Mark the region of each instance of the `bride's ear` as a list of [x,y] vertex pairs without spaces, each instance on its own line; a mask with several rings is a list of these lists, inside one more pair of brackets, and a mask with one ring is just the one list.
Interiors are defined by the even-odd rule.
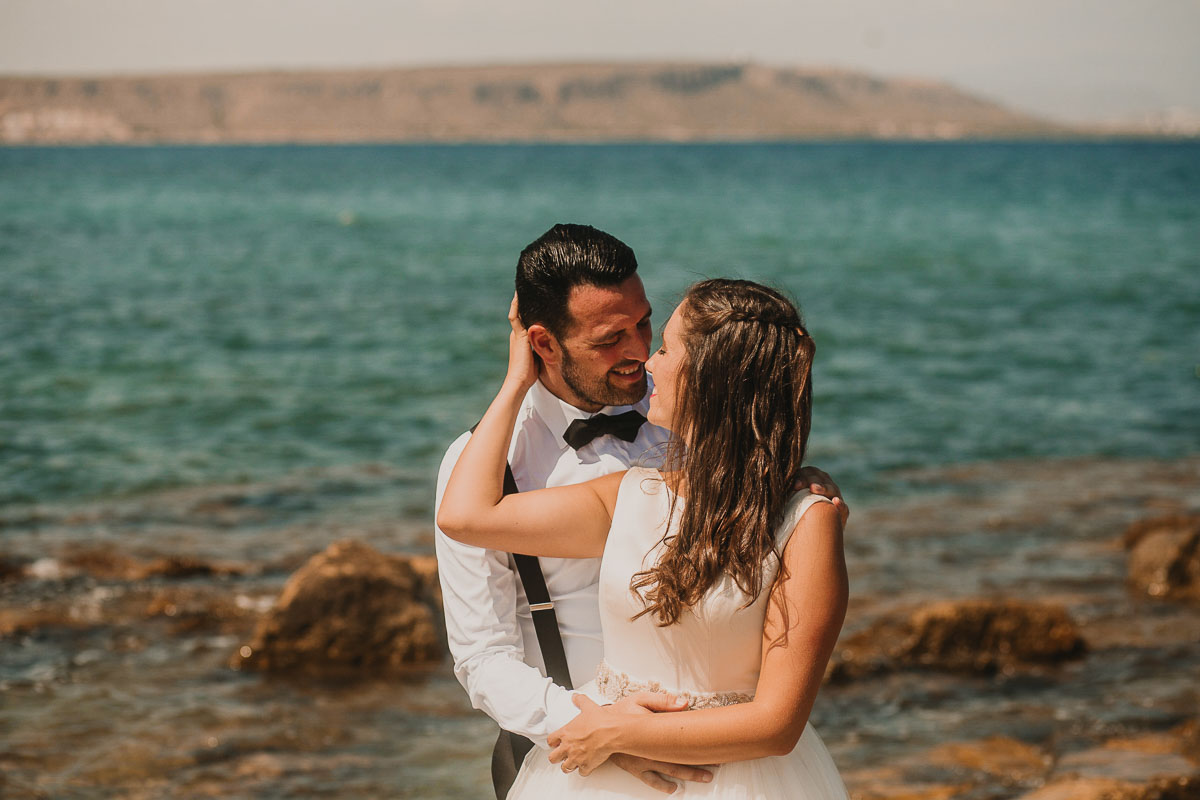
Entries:
[[544,364],[552,366],[560,365],[562,352],[561,346],[556,337],[541,324],[535,323],[527,329],[530,345],[536,355],[540,357]]

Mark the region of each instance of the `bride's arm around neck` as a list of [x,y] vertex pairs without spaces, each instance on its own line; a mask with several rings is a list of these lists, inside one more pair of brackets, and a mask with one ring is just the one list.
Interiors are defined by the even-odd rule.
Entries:
[[437,526],[453,540],[494,550],[566,558],[598,557],[602,554],[623,471],[578,484],[503,496],[503,482],[508,449],[515,421],[528,385],[509,376],[467,444],[450,477],[437,517]]

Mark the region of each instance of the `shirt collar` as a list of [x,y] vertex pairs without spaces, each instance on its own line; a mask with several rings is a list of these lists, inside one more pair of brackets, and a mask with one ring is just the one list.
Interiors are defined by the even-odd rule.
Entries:
[[[585,419],[595,415],[591,412],[583,411],[552,394],[539,379],[529,390],[528,396],[533,409],[546,425],[557,441],[563,441],[563,435],[570,423],[578,419]],[[648,379],[648,388],[646,394],[637,404],[619,406],[606,406],[595,414],[618,414],[635,409],[644,415],[648,412],[649,398],[653,384]]]

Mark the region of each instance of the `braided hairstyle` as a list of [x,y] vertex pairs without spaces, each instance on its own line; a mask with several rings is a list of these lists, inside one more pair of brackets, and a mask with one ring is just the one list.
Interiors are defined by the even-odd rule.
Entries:
[[[810,374],[815,347],[794,305],[779,292],[748,280],[710,279],[691,286],[681,304],[682,337],[686,352],[676,383],[675,436],[667,452],[665,470],[676,472],[678,489],[687,499],[658,564],[635,575],[630,588],[646,605],[638,615],[653,613],[661,626],[674,624],[685,610],[697,604],[713,584],[727,574],[748,597],[747,606],[761,592],[767,558],[779,558],[774,534],[799,476],[811,423],[812,389]],[[675,515],[676,493],[670,512]]]

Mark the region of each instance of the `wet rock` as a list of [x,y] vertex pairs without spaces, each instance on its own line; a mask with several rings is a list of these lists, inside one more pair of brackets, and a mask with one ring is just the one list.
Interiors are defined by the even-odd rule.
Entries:
[[1091,778],[1072,778],[1053,782],[1033,792],[1020,796],[1019,800],[1114,800],[1126,797],[1125,793],[1136,789],[1136,786],[1116,780]]
[[977,741],[951,743],[939,746],[928,753],[927,757],[930,763],[940,766],[962,768],[1000,778],[1013,783],[1028,781],[1045,775],[1050,768],[1051,758],[1036,747],[1008,737],[996,736]]
[[1196,770],[1195,765],[1181,755],[1169,752],[1146,752],[1142,750],[1123,749],[1107,746],[1066,754],[1059,759],[1055,766],[1054,775],[1115,780],[1141,784],[1154,779],[1188,774]]
[[23,562],[15,558],[6,555],[0,554],[0,582],[15,580],[19,580],[25,576],[25,566]]
[[234,595],[207,587],[167,587],[153,592],[145,606],[144,616],[149,618],[162,617],[171,620],[171,633],[184,634],[215,631],[225,633],[244,634],[251,630],[254,623],[260,616],[256,610],[252,599],[242,595]]
[[157,577],[177,579],[198,576],[241,575],[247,570],[239,565],[211,562],[188,556],[166,556],[147,561],[109,549],[90,548],[75,550],[63,555],[60,560],[67,573],[84,573],[100,579],[134,581]]
[[234,770],[234,775],[240,779],[256,781],[268,780],[280,777],[285,771],[284,762],[277,756],[266,753],[256,753],[240,760]]
[[231,660],[231,666],[271,672],[297,672],[336,675],[379,674],[440,660],[443,652],[435,563],[433,559],[385,555],[358,541],[346,540],[334,544],[310,560],[290,578],[274,607],[260,622],[251,642],[241,647]]
[[900,769],[893,767],[878,767],[869,769],[851,770],[842,774],[852,800],[952,800],[971,788],[970,784],[933,782],[917,780]]
[[51,607],[50,608],[28,609],[0,608],[0,639],[20,637],[47,628],[77,629],[85,626],[78,619],[74,618],[61,608]]
[[1053,782],[1034,792],[1021,796],[1018,800],[1197,800],[1200,796],[1200,775],[1186,775],[1154,780],[1143,784],[1135,784],[1123,781],[1100,778],[1072,778]]
[[1148,535],[1163,531],[1173,531],[1193,529],[1200,526],[1200,514],[1169,514],[1140,520],[1129,525],[1122,535],[1122,544],[1126,550],[1130,550]]
[[970,784],[921,780],[895,765],[844,771],[842,777],[853,800],[950,800],[970,789]]
[[1179,751],[1200,765],[1200,719],[1194,719],[1183,723],[1173,729],[1171,733],[1179,741]]
[[1200,515],[1175,515],[1146,520],[1133,524],[1124,534],[1124,543],[1129,550],[1128,565],[1128,581],[1137,591],[1156,598],[1179,600],[1200,601]]
[[82,572],[101,579],[129,580],[134,578],[138,572],[141,562],[126,554],[105,548],[91,548],[75,550],[64,554],[58,559],[65,572],[76,573]]
[[839,644],[827,672],[830,680],[845,680],[890,670],[915,667],[988,674],[1000,670],[1008,671],[1040,664],[1052,664],[1082,655],[1085,644],[1075,623],[1061,606],[1005,600],[967,600],[939,602],[922,607],[907,615],[888,616]]
[[1126,795],[1115,800],[1197,800],[1200,796],[1200,775],[1191,775],[1157,780],[1131,791]]

